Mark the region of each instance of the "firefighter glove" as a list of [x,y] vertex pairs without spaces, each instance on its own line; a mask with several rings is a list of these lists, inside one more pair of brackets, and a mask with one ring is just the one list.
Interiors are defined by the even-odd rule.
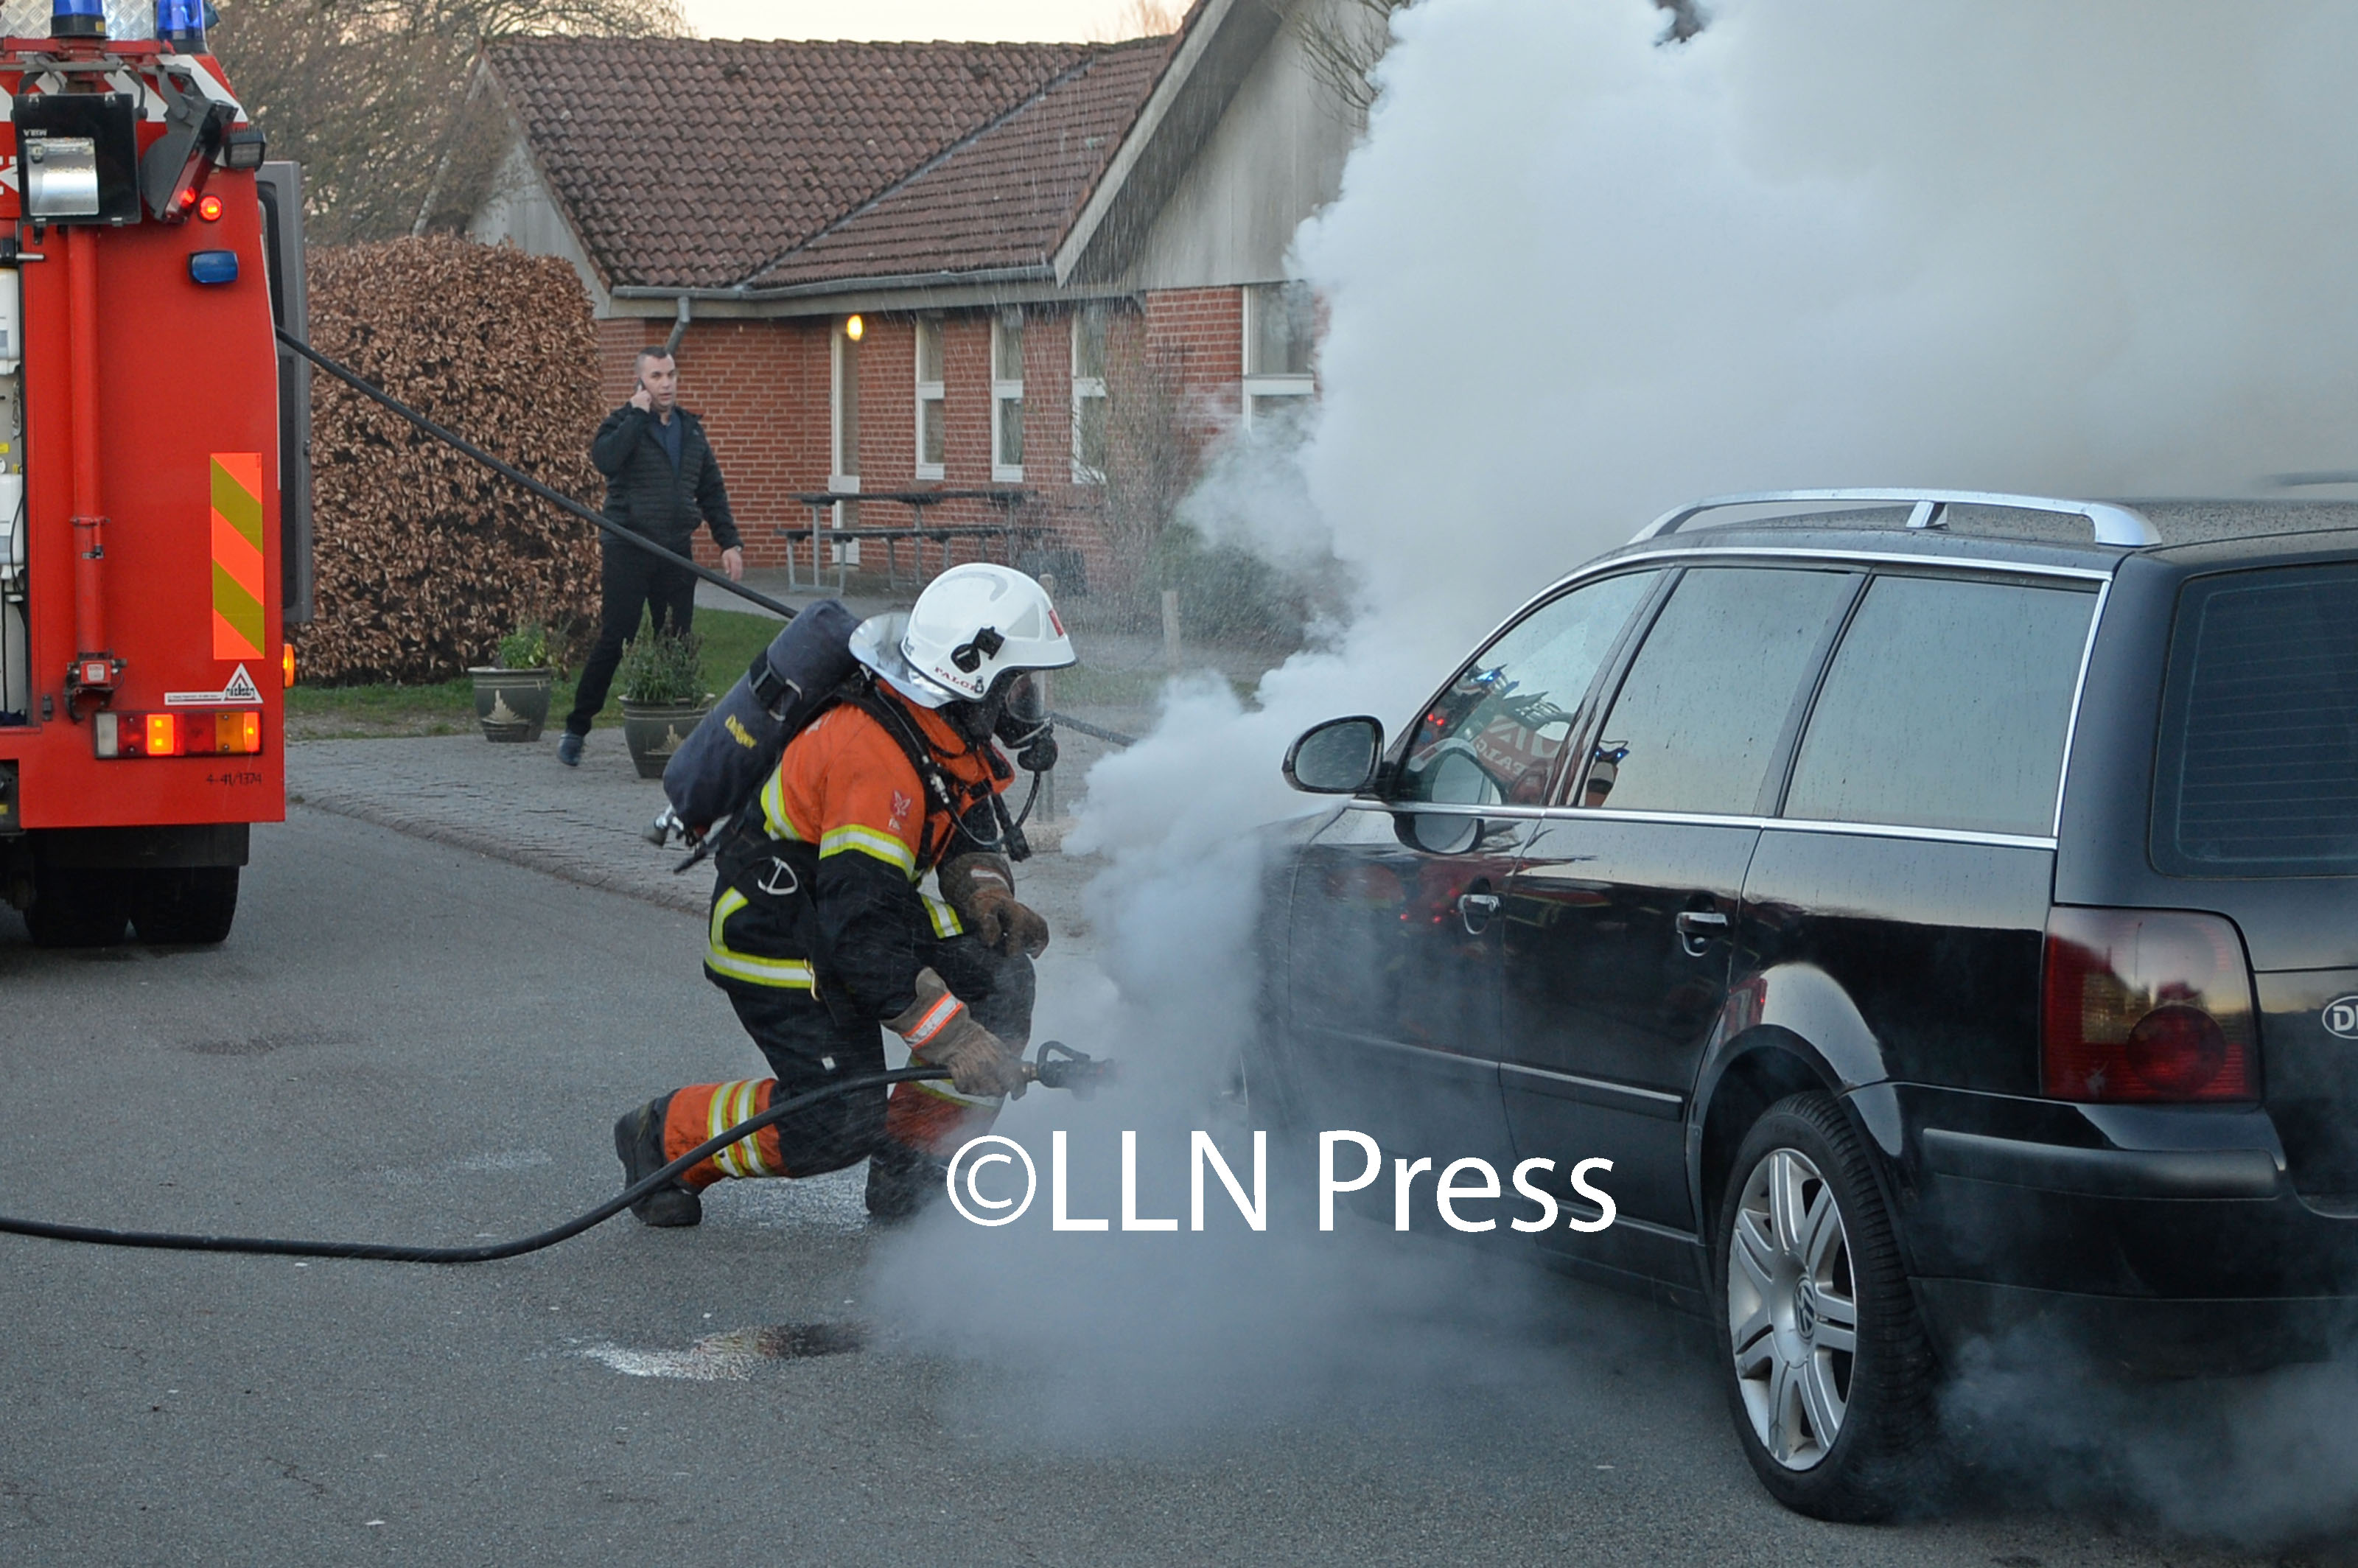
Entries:
[[986,946],[1011,957],[1018,948],[1034,957],[1044,952],[1051,936],[1046,919],[1014,897],[1012,869],[1001,856],[971,852],[944,862],[938,872],[943,897]]
[[1026,1083],[1021,1056],[979,1022],[931,968],[918,971],[915,999],[909,1008],[885,1022],[909,1044],[914,1061],[950,1069],[952,1086],[961,1094],[982,1098],[1020,1094]]

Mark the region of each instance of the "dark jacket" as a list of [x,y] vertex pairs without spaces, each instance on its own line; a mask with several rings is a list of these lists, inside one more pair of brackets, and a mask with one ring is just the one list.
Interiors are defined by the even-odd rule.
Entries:
[[682,425],[680,460],[676,470],[661,441],[654,415],[627,403],[609,415],[600,427],[591,448],[592,461],[608,481],[605,514],[611,521],[683,554],[701,515],[720,548],[734,547],[741,543],[719,470],[698,416],[675,405],[672,417]]

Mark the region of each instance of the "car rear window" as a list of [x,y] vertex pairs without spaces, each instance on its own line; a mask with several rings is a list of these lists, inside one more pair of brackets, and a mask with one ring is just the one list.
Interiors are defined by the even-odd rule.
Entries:
[[2162,871],[2184,876],[2358,874],[2358,619],[2350,610],[2358,588],[2358,564],[2265,569],[2194,579],[2182,589],[2172,633],[2152,823],[2152,856]]
[[2070,721],[2094,597],[2093,591],[1982,580],[1885,576],[1873,582],[1846,631],[1812,712],[1783,808],[1786,817],[2040,836],[2051,833]]

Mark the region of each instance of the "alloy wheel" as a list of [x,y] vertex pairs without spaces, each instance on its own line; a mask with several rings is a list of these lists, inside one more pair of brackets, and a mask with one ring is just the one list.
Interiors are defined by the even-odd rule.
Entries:
[[1795,1149],[1779,1147],[1762,1155],[1747,1178],[1735,1217],[1726,1268],[1727,1320],[1738,1387],[1756,1435],[1768,1455],[1788,1470],[1807,1471],[1823,1460],[1840,1435],[1849,1401],[1859,1317],[1848,1234],[1832,1187],[1812,1160]]

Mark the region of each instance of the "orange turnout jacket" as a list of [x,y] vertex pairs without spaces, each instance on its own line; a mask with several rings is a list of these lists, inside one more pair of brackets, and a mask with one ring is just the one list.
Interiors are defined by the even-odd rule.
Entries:
[[861,1015],[892,1018],[914,1002],[919,938],[958,935],[958,919],[946,904],[920,892],[919,883],[938,860],[968,843],[952,824],[962,817],[986,845],[998,837],[990,801],[1013,776],[988,742],[971,744],[937,713],[901,699],[879,682],[875,698],[906,719],[943,771],[955,799],[948,806],[929,798],[904,748],[872,714],[847,700],[829,708],[794,737],[759,795],[768,862],[716,881],[705,972],[724,988],[750,987],[811,990],[820,982],[849,996]]

